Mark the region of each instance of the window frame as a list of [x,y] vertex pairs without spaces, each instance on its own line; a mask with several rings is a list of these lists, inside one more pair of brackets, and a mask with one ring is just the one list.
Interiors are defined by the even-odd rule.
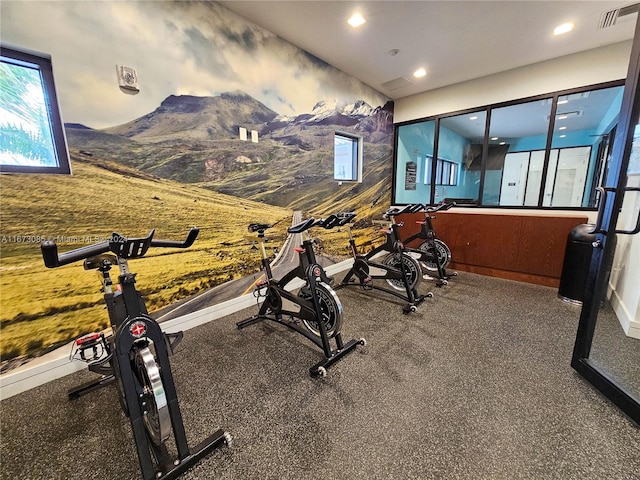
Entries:
[[[596,207],[565,207],[543,206],[543,198],[545,181],[549,162],[549,155],[554,137],[555,120],[559,98],[574,94],[617,87],[624,87],[624,79],[617,80],[532,96],[524,98],[444,113],[407,121],[395,123],[394,128],[392,191],[392,203],[400,206],[407,203],[398,201],[397,172],[398,156],[399,131],[402,127],[427,122],[434,122],[435,129],[432,158],[438,156],[438,151],[440,120],[450,117],[480,112],[485,115],[485,124],[482,153],[482,163],[479,189],[475,203],[467,206],[479,208],[517,209],[538,210],[562,210],[593,211]],[[538,204],[531,206],[483,205],[485,166],[489,144],[489,131],[491,123],[491,112],[495,109],[548,99],[552,99],[552,105],[548,127],[542,178]],[[433,182],[431,190],[430,204],[435,204],[435,198],[436,182]],[[598,147],[594,143],[593,148]]]
[[[333,177],[334,181],[341,183],[362,183],[363,157],[363,137],[350,133],[336,130],[334,133],[334,169]],[[350,157],[351,171],[352,175],[342,176],[337,174],[338,166],[336,151],[336,145],[338,139],[349,142],[351,147]]]

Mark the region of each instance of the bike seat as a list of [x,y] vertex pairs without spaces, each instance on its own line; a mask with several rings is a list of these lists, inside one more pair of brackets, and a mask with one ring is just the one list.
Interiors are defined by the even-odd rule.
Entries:
[[289,227],[288,232],[291,233],[300,233],[306,230],[312,226],[315,222],[315,219],[312,217],[296,225]]

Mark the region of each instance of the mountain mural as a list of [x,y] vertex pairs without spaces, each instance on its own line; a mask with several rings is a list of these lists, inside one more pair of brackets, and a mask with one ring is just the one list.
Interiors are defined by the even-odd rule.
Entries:
[[[199,97],[187,95],[169,96],[153,112],[124,124],[100,130],[93,130],[80,125],[66,125],[69,147],[86,154],[121,163],[159,177],[198,185],[218,192],[296,209],[311,210],[330,199],[347,199],[370,189],[367,195],[360,197],[362,202],[374,201],[389,192],[391,171],[392,102],[374,108],[363,101],[348,103],[335,100],[317,102],[309,113],[293,116],[280,115],[245,93],[236,91],[213,97]],[[339,185],[333,181],[333,135],[336,130],[362,135],[364,140],[364,183]],[[239,140],[239,127],[258,131],[259,143]]]
[[166,98],[157,109],[149,114],[125,124],[102,130],[107,133],[123,136],[146,142],[162,142],[192,140],[218,140],[238,136],[238,126],[255,127],[273,119],[277,114],[261,103],[244,93],[237,91],[229,93],[224,93],[217,97],[199,97],[187,95],[176,96],[172,95]]

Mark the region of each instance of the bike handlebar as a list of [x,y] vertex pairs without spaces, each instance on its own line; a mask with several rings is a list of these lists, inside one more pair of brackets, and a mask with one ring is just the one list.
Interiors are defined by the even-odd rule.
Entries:
[[356,214],[355,212],[340,212],[336,215],[339,221],[338,226],[342,226],[349,223],[355,218]]
[[295,225],[288,228],[288,232],[291,233],[300,233],[308,229],[312,226],[313,226],[316,221],[315,218],[312,217],[300,223]]
[[123,258],[137,258],[145,255],[149,247],[188,248],[193,244],[199,233],[199,228],[192,227],[184,241],[180,241],[159,239],[153,240],[154,228],[146,237],[138,238],[127,238],[114,232],[110,239],[91,245],[83,247],[59,254],[57,250],[57,244],[52,241],[45,241],[41,243],[41,250],[45,266],[49,268],[54,268],[58,267],[86,259],[109,251]]
[[430,213],[434,213],[440,211],[446,211],[455,206],[456,206],[456,202],[451,202],[449,203],[442,203],[439,205],[435,207],[426,207],[426,204],[425,207],[425,212]]
[[391,208],[384,213],[384,218],[388,218],[392,216],[397,216],[406,213],[413,213],[412,211],[413,205],[406,205],[406,206],[400,209],[396,208]]
[[[331,214],[326,218],[321,220],[317,224],[322,227],[326,229],[330,229],[344,225],[346,223],[343,217],[340,216],[344,214],[342,212],[337,214]],[[352,213],[352,217],[349,218],[349,220],[355,216],[355,213]]]

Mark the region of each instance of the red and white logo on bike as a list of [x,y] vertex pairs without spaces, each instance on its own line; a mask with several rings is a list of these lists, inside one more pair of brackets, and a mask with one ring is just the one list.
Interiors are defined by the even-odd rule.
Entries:
[[132,336],[136,338],[139,338],[146,334],[146,325],[145,323],[141,321],[137,321],[132,324],[129,329]]

